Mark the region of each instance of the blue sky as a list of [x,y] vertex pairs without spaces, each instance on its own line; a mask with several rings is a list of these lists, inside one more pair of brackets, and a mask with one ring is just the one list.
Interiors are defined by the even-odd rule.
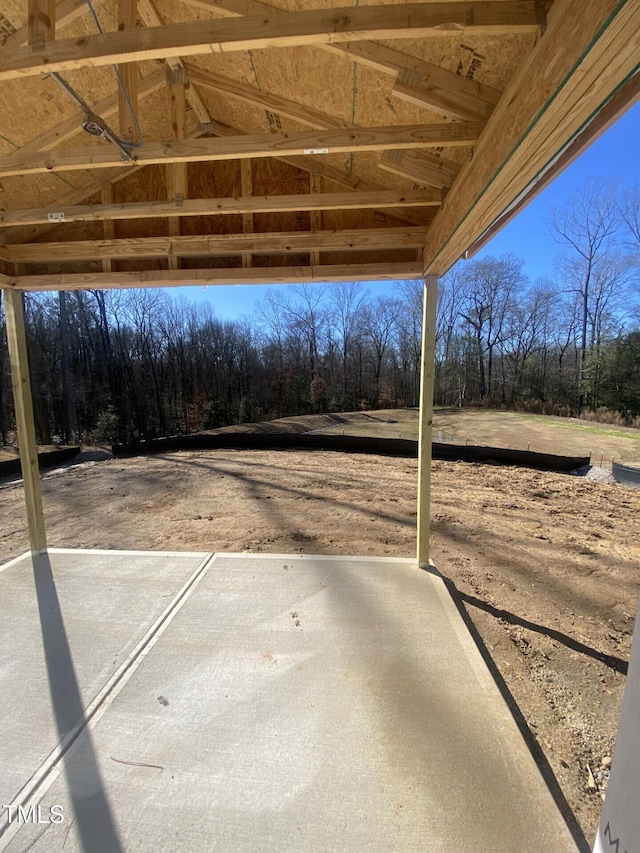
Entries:
[[[532,280],[552,276],[554,263],[561,249],[549,234],[546,219],[551,207],[561,207],[588,177],[620,177],[628,185],[634,185],[640,178],[640,103],[623,116],[542,192],[475,257],[480,258],[488,255],[497,256],[510,252],[524,261],[524,273]],[[216,315],[224,319],[231,319],[252,313],[256,302],[261,301],[269,288],[265,285],[233,286],[181,288],[173,292],[183,294],[189,301],[211,303]],[[370,282],[366,286],[372,296],[389,293],[394,285],[389,282]]]

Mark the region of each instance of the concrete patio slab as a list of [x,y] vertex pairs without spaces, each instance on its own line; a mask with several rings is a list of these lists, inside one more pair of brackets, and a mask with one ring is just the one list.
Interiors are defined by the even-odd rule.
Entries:
[[[206,558],[205,554],[155,554],[137,552],[53,551],[34,568],[30,555],[12,561],[0,570],[0,718],[3,727],[0,742],[0,793],[3,805],[19,800],[20,792],[36,785],[55,759],[58,745],[74,729],[114,675],[127,666],[132,651]],[[0,813],[0,832],[5,825],[6,814]],[[52,698],[57,706],[57,715],[52,708]]]
[[[417,569],[413,560],[241,554],[215,556],[200,573],[162,633],[153,639],[130,678],[106,698],[104,707],[67,751],[63,768],[40,797],[42,823],[14,823],[2,842],[9,851],[161,851],[432,851],[436,853],[568,853],[577,849],[504,701],[439,576]],[[46,676],[30,657],[29,674],[46,694]],[[87,610],[103,601],[86,576]],[[107,673],[108,664],[96,662],[97,681]],[[73,659],[84,655],[70,634]],[[111,631],[101,623],[95,638]],[[5,792],[4,770],[0,770],[0,791]],[[65,820],[58,822],[54,806],[60,807]],[[110,606],[108,622],[119,614]],[[78,672],[92,668],[79,661]],[[22,743],[30,738],[23,726]]]

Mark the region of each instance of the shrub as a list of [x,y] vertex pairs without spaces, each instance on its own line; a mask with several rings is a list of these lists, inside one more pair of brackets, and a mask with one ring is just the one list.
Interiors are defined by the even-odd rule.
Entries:
[[94,432],[94,438],[96,442],[108,443],[112,443],[118,440],[120,431],[119,419],[113,407],[109,405],[109,408],[99,414]]

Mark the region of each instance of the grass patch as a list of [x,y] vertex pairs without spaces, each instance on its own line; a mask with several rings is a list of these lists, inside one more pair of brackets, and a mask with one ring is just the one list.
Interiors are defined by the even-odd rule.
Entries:
[[579,422],[556,418],[543,415],[538,415],[514,413],[503,413],[514,417],[518,416],[524,419],[553,425],[564,429],[588,432],[597,435],[603,435],[640,441],[640,431],[629,428],[625,430],[586,422]]

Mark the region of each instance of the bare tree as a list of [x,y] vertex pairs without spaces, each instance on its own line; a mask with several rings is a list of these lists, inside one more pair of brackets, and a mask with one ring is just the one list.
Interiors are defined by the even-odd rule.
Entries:
[[614,235],[619,226],[619,209],[616,199],[616,185],[610,181],[590,177],[569,200],[564,207],[552,209],[549,221],[551,233],[556,241],[568,247],[569,252],[563,259],[562,267],[565,276],[567,289],[579,294],[581,307],[579,388],[578,405],[580,411],[584,405],[584,375],[587,356],[589,317],[593,307],[593,288],[598,266],[609,249]]
[[329,292],[329,299],[328,320],[337,338],[340,353],[341,367],[341,392],[343,406],[351,408],[355,406],[355,399],[349,393],[349,362],[353,340],[356,335],[365,298],[362,284],[355,282],[347,282],[332,285]]
[[508,254],[498,259],[489,256],[474,262],[464,269],[462,303],[460,315],[472,331],[475,342],[479,376],[479,395],[482,400],[492,391],[494,353],[497,347],[503,343],[508,332],[506,320],[515,298],[527,282],[522,273],[523,262]]

